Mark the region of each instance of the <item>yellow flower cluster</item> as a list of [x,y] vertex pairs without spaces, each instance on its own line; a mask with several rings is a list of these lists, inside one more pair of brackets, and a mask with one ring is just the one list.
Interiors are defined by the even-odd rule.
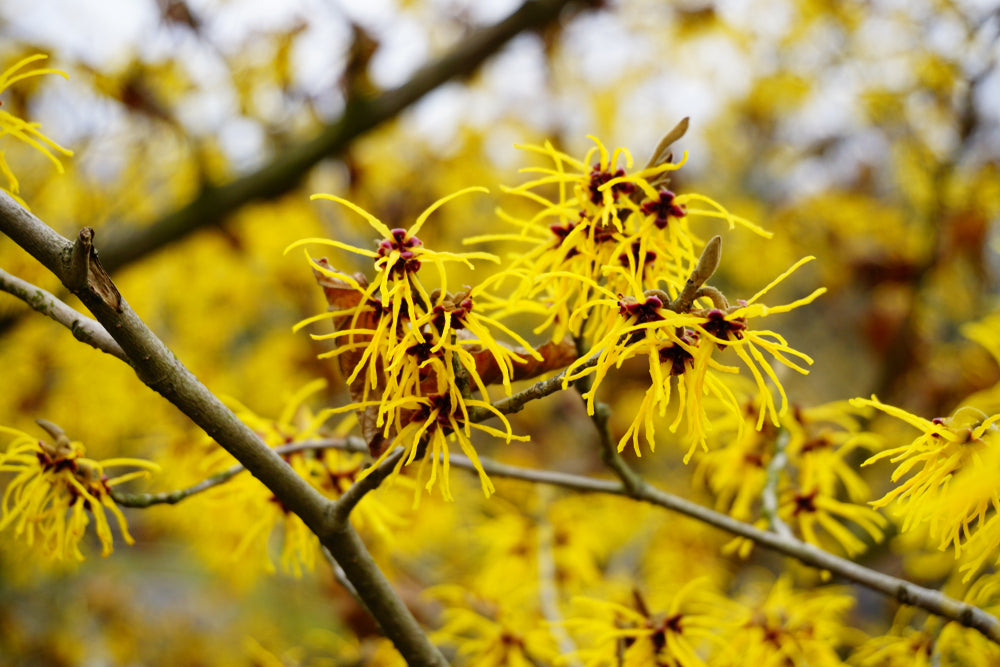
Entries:
[[[792,528],[806,541],[826,549],[834,548],[827,536],[849,555],[857,555],[867,548],[866,542],[842,524],[854,523],[874,541],[880,541],[887,522],[883,516],[865,504],[870,497],[868,486],[850,462],[859,449],[874,449],[879,440],[861,429],[857,413],[845,401],[808,408],[794,408],[780,431],[772,427],[757,431],[745,429],[741,432],[735,419],[721,420],[712,440],[714,446],[699,461],[695,474],[696,482],[711,492],[718,510],[727,512],[735,518],[767,527],[768,523],[780,521]],[[731,545],[747,555],[753,543],[738,539]],[[762,502],[769,485],[775,505],[767,509]]]
[[[483,285],[449,294],[445,262],[461,262],[471,267],[470,259],[499,260],[488,253],[454,254],[429,250],[416,235],[433,211],[454,197],[483,188],[468,188],[436,201],[407,229],[390,229],[375,217],[351,203],[333,195],[314,196],[338,202],[361,215],[381,236],[374,250],[358,248],[333,240],[312,238],[295,242],[288,250],[304,244],[328,245],[373,259],[374,279],[370,282],[363,276],[348,276],[324,262],[310,261],[326,287],[332,310],[302,321],[296,329],[323,319],[334,319],[335,332],[312,335],[315,340],[337,339],[340,345],[324,356],[339,356],[354,402],[323,414],[360,410],[364,435],[381,463],[398,445],[405,450],[394,469],[398,471],[419,458],[418,481],[429,491],[439,482],[443,497],[452,499],[449,482],[449,442],[456,442],[479,470],[482,489],[487,496],[495,490],[481,465],[471,441],[473,428],[510,441],[516,438],[506,417],[490,404],[487,383],[500,381],[509,395],[516,364],[524,364],[527,357],[542,358],[526,341],[496,320],[477,311]],[[476,407],[501,419],[503,430],[477,423],[468,413]],[[427,262],[436,268],[440,286],[433,290],[425,288],[419,273]],[[495,339],[493,329],[502,331],[523,346],[519,352]]]
[[[655,421],[666,416],[676,377],[677,410],[669,429],[672,433],[685,423],[690,444],[688,459],[697,447],[704,447],[709,426],[702,398],[710,394],[739,415],[741,402],[721,377],[739,370],[716,359],[717,352],[732,349],[756,382],[756,394],[763,397],[756,424],[759,431],[767,417],[775,426],[787,408],[787,397],[765,353],[796,372],[807,373],[800,363],[812,364],[811,358],[791,348],[779,333],[751,328],[747,322],[807,305],[826,290],[818,289],[808,296],[783,306],[767,307],[757,301],[811,258],[804,258],[748,300],[731,305],[717,289],[706,287],[693,293],[684,291],[704,252],[718,262],[719,241],[707,245],[690,229],[690,218],[723,219],[732,230],[738,224],[766,237],[767,233],[700,194],[676,194],[665,188],[669,174],[684,164],[671,162],[663,144],[644,168],[630,173],[634,161],[625,149],[610,152],[594,137],[595,146],[581,162],[547,145],[526,147],[553,160],[553,168],[528,169],[541,176],[509,191],[540,205],[539,212],[525,221],[501,213],[501,217],[520,228],[517,234],[480,236],[469,241],[518,240],[534,246],[512,262],[511,269],[524,279],[512,298],[517,307],[530,300],[548,316],[535,332],[550,330],[554,341],[570,334],[577,341],[581,357],[569,366],[563,385],[586,378],[587,411],[594,414],[596,393],[608,372],[634,357],[647,358],[651,383],[633,421],[619,441],[619,451],[631,442],[638,455],[641,431],[651,450],[655,448]],[[549,200],[535,190],[555,186],[558,195]],[[773,383],[782,399],[778,408],[767,382]]]
[[[666,138],[645,168],[632,172],[632,157],[622,148],[611,153],[595,138],[595,148],[579,161],[547,145],[526,147],[552,160],[553,168],[529,169],[540,177],[508,191],[541,207],[533,217],[524,221],[500,211],[500,217],[519,228],[517,233],[474,237],[465,242],[514,240],[534,246],[513,258],[503,271],[459,293],[449,293],[445,262],[499,261],[487,253],[450,254],[429,250],[417,236],[433,211],[453,198],[482,188],[467,188],[434,203],[407,229],[392,229],[353,203],[332,195],[313,196],[337,202],[363,217],[380,236],[374,249],[357,248],[337,240],[308,238],[289,247],[320,243],[372,259],[374,278],[339,271],[324,260],[310,260],[330,304],[330,311],[302,320],[296,328],[331,319],[335,330],[312,338],[335,341],[336,347],[321,356],[337,357],[354,401],[331,412],[358,411],[364,437],[381,462],[397,445],[405,449],[394,470],[420,460],[417,479],[429,490],[439,482],[444,497],[452,498],[448,483],[449,442],[455,442],[476,465],[485,495],[494,491],[469,437],[474,428],[509,441],[515,438],[508,420],[491,405],[487,385],[499,382],[510,395],[512,381],[528,374],[518,371],[531,361],[551,370],[538,350],[499,321],[502,316],[544,313],[536,333],[548,332],[552,345],[565,345],[571,335],[576,354],[564,363],[563,388],[575,381],[581,387],[590,413],[594,414],[597,393],[608,373],[633,357],[648,360],[649,388],[634,418],[618,442],[619,451],[630,442],[638,454],[643,436],[651,451],[655,448],[656,422],[665,418],[673,395],[677,395],[676,415],[667,428],[673,432],[686,425],[690,457],[698,446],[705,448],[710,423],[703,403],[706,395],[740,416],[744,397],[736,395],[725,377],[740,371],[718,357],[731,349],[755,381],[751,395],[761,397],[755,428],[760,430],[766,420],[778,427],[789,401],[767,356],[800,374],[813,360],[789,346],[780,333],[751,327],[748,323],[807,304],[824,292],[823,288],[789,304],[767,307],[759,300],[810,258],[802,259],[751,298],[731,304],[719,290],[703,284],[718,265],[720,240],[703,241],[690,229],[691,218],[718,219],[765,236],[766,232],[701,195],[674,193],[666,188],[670,174],[684,163],[672,163]],[[502,429],[481,425],[470,418],[471,409],[500,418]],[[421,270],[428,262],[436,268],[438,288],[426,288]],[[502,296],[496,291],[512,278],[516,285],[512,293]],[[493,332],[501,332],[520,347],[499,342]],[[550,199],[539,193],[547,188],[557,194]]]

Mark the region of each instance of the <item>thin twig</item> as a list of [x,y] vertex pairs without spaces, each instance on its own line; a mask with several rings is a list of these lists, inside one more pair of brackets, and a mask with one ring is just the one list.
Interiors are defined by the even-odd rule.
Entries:
[[224,483],[247,469],[241,465],[236,465],[210,476],[198,483],[186,488],[167,492],[155,493],[133,494],[111,489],[109,494],[115,503],[121,506],[133,508],[146,508],[160,504],[175,504],[197,494]]
[[119,345],[98,322],[80,313],[49,292],[0,269],[0,291],[6,292],[21,300],[34,310],[52,319],[70,330],[75,338],[97,349],[127,362],[127,357]]
[[[508,397],[497,401],[492,404],[493,408],[504,414],[512,414],[520,411],[528,402],[539,399],[559,391],[563,388],[563,379],[567,373],[567,369],[550,378],[536,382],[527,388]],[[469,421],[478,423],[496,415],[493,412],[482,408],[476,408],[469,411]],[[596,365],[601,353],[596,353],[580,365],[574,368],[574,372]]]
[[[214,474],[187,488],[165,492],[136,494],[127,493],[114,489],[109,494],[118,505],[133,508],[145,508],[159,504],[175,504],[197,494],[225,483],[246,469],[243,465],[237,464],[225,470]],[[357,453],[368,453],[367,448],[359,438],[336,438],[301,441],[273,448],[276,453],[283,456],[303,451],[314,451],[324,449],[334,449]]]
[[332,513],[337,521],[346,522],[351,512],[369,492],[374,490],[390,475],[397,464],[406,451],[403,447],[387,455],[378,467],[350,486],[335,503]]
[[[599,435],[602,461],[621,479],[626,488],[633,489],[642,481],[638,474],[631,470],[620,455],[616,444],[612,439],[608,422],[611,415],[611,407],[600,401],[593,401],[594,410],[591,419]],[[574,386],[585,406],[587,401],[584,397],[593,390],[593,375],[588,375],[578,379],[574,382]],[[577,350],[582,350],[585,346],[582,338],[576,338]]]
[[[911,605],[978,631],[1000,645],[1000,620],[976,606],[949,597],[938,591],[922,587],[902,579],[878,572],[847,559],[832,554],[792,536],[785,536],[761,529],[657,488],[640,479],[640,484],[631,490],[619,482],[559,472],[529,469],[503,464],[481,457],[482,467],[488,475],[558,486],[580,492],[600,493],[628,497],[676,512],[741,537],[752,540],[759,545],[878,592],[905,604]],[[454,453],[449,460],[453,467],[473,471],[477,470],[469,458]]]

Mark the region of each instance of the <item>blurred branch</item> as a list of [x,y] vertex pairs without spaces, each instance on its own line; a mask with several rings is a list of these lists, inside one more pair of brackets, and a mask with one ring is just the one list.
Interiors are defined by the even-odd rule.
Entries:
[[[253,172],[221,185],[206,185],[194,200],[145,227],[132,229],[123,224],[110,225],[105,231],[107,238],[102,244],[102,264],[107,271],[112,273],[204,227],[219,224],[229,215],[251,202],[275,198],[294,189],[312,168],[323,159],[338,155],[362,135],[394,117],[433,90],[450,80],[469,76],[491,56],[513,38],[526,31],[537,30],[557,20],[564,9],[576,5],[582,7],[599,4],[593,0],[527,0],[518,10],[499,23],[472,32],[445,55],[419,69],[407,83],[373,97],[349,99],[341,116],[325,126],[311,139],[281,150],[270,163]],[[0,335],[14,326],[22,315],[18,313],[0,318]]]
[[[929,304],[935,298],[929,295],[933,276],[948,260],[944,241],[948,234],[950,225],[954,224],[945,195],[952,179],[974,148],[981,143],[979,135],[983,122],[976,101],[999,63],[995,54],[984,66],[969,77],[962,93],[956,97],[954,111],[958,140],[948,151],[925,166],[935,195],[926,207],[911,213],[919,224],[924,238],[930,239],[928,256],[914,267],[903,318],[885,347],[880,370],[869,393],[881,396],[891,402],[904,402],[912,379],[925,373],[927,360],[920,350],[927,340],[923,330],[927,313],[935,308]],[[981,24],[966,24],[966,43],[972,43],[976,33],[991,15],[988,14]],[[913,142],[923,135],[917,128],[910,128]],[[1000,17],[1000,9],[991,14]],[[928,150],[928,155],[934,155],[934,151]]]
[[525,31],[537,29],[557,19],[564,8],[570,5],[588,5],[586,0],[528,0],[515,12],[499,23],[472,32],[448,53],[418,70],[407,83],[371,98],[349,98],[342,116],[321,129],[312,139],[284,149],[268,164],[258,170],[223,185],[205,187],[193,201],[146,227],[133,230],[122,228],[108,230],[109,237],[102,245],[102,261],[108,271],[113,272],[203,227],[219,223],[227,216],[252,201],[274,198],[292,190],[311,169],[323,159],[339,154],[357,138],[392,118],[436,88],[450,80],[469,76],[486,60],[513,38]]
[[555,546],[556,542],[555,529],[547,513],[551,498],[552,492],[546,485],[537,488],[540,509],[535,517],[537,529],[537,557],[539,600],[539,606],[550,632],[566,662],[567,667],[582,667],[582,663],[577,660],[565,657],[575,655],[579,650],[566,628],[564,619],[559,608],[557,566],[555,556]]
[[337,521],[332,512],[333,504],[300,476],[191,373],[137,316],[100,266],[92,245],[93,230],[84,227],[75,242],[70,242],[22,207],[7,194],[0,192],[0,230],[32,255],[73,291],[119,344],[139,378],[182,411],[262,482],[286,508],[300,517],[340,565],[373,616],[410,665],[446,665],[444,658],[428,638],[374,561],[349,521]]
[[[976,606],[952,598],[941,593],[871,569],[847,559],[834,555],[795,537],[790,531],[781,533],[764,530],[660,489],[644,481],[614,450],[618,465],[630,480],[630,484],[555,471],[531,469],[504,464],[479,456],[484,471],[491,476],[556,486],[580,492],[623,496],[670,510],[743,538],[810,566],[823,570],[899,601],[977,630],[1000,645],[1000,620]],[[363,442],[354,437],[297,444],[317,448],[333,448],[359,452],[367,451]],[[476,466],[467,456],[452,453],[448,456],[451,466],[476,473]]]
[[0,291],[6,292],[20,299],[36,311],[51,318],[71,331],[75,338],[99,350],[128,362],[126,355],[122,349],[99,323],[83,315],[50,293],[0,269]]

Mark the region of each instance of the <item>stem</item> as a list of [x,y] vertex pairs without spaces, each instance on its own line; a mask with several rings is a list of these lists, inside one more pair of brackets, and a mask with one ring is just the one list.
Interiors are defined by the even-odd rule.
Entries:
[[364,497],[368,493],[376,489],[391,473],[406,451],[404,448],[398,448],[387,456],[377,468],[363,478],[357,481],[346,490],[335,504],[333,515],[338,522],[346,523],[350,513]]
[[[558,587],[556,573],[554,528],[547,514],[551,491],[546,487],[539,487],[536,492],[539,498],[540,510],[536,516],[538,545],[537,552],[539,595],[539,606],[543,616],[548,624],[550,633],[557,644],[562,655],[567,656],[576,654],[577,646],[563,624],[563,618],[558,605]],[[568,667],[582,667],[578,660],[567,660]]]
[[[594,412],[590,418],[599,434],[602,461],[620,478],[627,489],[631,490],[638,487],[642,480],[625,462],[612,439],[608,423],[611,413],[610,406],[600,401],[594,401]],[[584,396],[593,388],[593,375],[587,375],[575,381],[574,386],[582,400],[586,403]],[[584,341],[577,337],[576,342],[578,350],[584,349]]]
[[[562,380],[568,371],[564,370],[549,379],[539,381],[525,389],[507,398],[499,400],[492,404],[495,409],[504,414],[518,413],[528,402],[545,397],[562,389]],[[495,416],[492,412],[484,409],[478,408],[469,411],[469,422],[480,422]],[[599,351],[573,370],[574,372],[594,366],[600,357]]]

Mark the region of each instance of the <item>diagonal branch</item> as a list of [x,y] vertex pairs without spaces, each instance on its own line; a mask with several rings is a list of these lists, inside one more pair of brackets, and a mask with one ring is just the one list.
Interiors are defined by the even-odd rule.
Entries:
[[[527,0],[519,9],[499,23],[473,31],[446,54],[421,68],[403,85],[370,98],[358,98],[349,100],[341,116],[320,129],[313,138],[282,149],[269,163],[255,171],[220,185],[206,185],[192,201],[145,227],[132,229],[125,223],[110,225],[105,232],[109,235],[102,244],[103,267],[111,273],[142,259],[163,247],[183,239],[201,228],[219,224],[228,216],[251,202],[276,198],[294,189],[318,162],[340,154],[361,136],[391,119],[444,83],[469,76],[509,41],[523,32],[539,29],[558,20],[564,9],[575,6],[598,6],[598,0]],[[20,320],[20,313],[0,317],[0,336]]]
[[340,565],[373,616],[409,664],[435,666],[447,664],[376,564],[349,521],[337,521],[332,512],[333,505],[305,480],[198,380],[142,321],[118,292],[100,264],[92,245],[92,230],[84,227],[74,244],[64,238],[22,207],[6,193],[0,192],[0,230],[29,252],[75,293],[121,347],[140,380],[176,406],[260,480],[286,508],[300,517]]
[[[871,569],[847,559],[834,555],[795,537],[791,532],[781,533],[764,530],[655,487],[640,479],[629,486],[621,482],[556,471],[533,469],[500,463],[484,457],[478,457],[487,475],[560,487],[583,493],[599,493],[626,497],[670,510],[740,537],[754,541],[758,545],[853,582],[897,600],[974,629],[993,641],[1000,644],[1000,620],[976,606],[952,598],[941,593]],[[367,454],[367,446],[357,438],[322,439],[291,444],[296,450],[331,448]],[[452,453],[448,456],[451,466],[478,474],[475,464],[467,456]]]

